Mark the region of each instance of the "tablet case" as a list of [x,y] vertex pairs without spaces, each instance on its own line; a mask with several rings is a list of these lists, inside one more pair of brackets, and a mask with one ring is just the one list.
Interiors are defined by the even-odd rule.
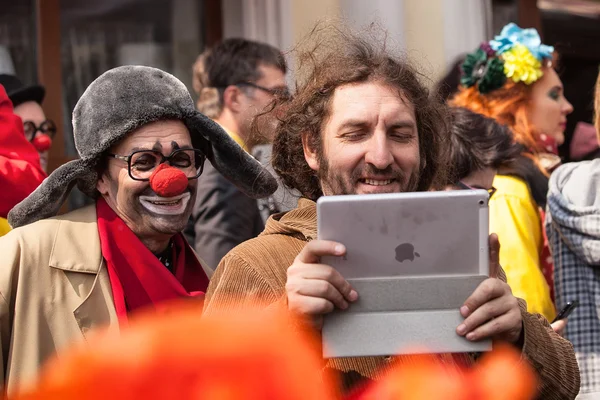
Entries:
[[325,316],[322,332],[324,357],[376,356],[400,354],[454,352],[475,352],[491,350],[491,340],[471,342],[456,334],[456,327],[464,320],[458,310],[474,290],[489,275],[488,256],[488,192],[481,190],[465,191],[336,196],[323,197],[317,202],[319,239],[333,240],[343,243],[348,250],[345,257],[323,257],[322,262],[337,268],[359,293],[359,299],[346,310],[337,310]]

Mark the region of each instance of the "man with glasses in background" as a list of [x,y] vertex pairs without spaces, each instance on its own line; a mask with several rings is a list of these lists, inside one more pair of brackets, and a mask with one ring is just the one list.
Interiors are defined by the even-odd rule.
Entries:
[[[11,396],[34,380],[43,362],[73,343],[84,342],[89,330],[102,326],[120,327],[125,326],[131,313],[142,309],[163,310],[167,301],[179,299],[202,299],[209,283],[205,263],[199,260],[181,234],[190,216],[196,195],[197,179],[203,171],[205,159],[249,197],[264,197],[276,190],[276,180],[268,173],[215,123],[197,111],[185,85],[169,74],[155,68],[125,65],[106,72],[91,84],[78,102],[73,113],[74,139],[80,158],[60,166],[28,197],[12,209],[7,218],[15,229],[0,239],[0,382]],[[74,185],[94,199],[95,203],[64,215],[55,217]]]
[[[277,120],[274,113],[267,113],[277,99],[287,98],[289,94],[285,79],[287,68],[285,60],[280,50],[267,44],[243,39],[227,39],[202,53],[193,67],[195,90],[199,96],[197,103],[198,110],[218,123],[236,142],[270,169],[270,151]],[[282,186],[272,197],[257,200],[250,198],[241,192],[209,164],[198,182],[198,197],[185,235],[197,252],[214,269],[222,257],[237,245],[258,235],[264,228],[264,223],[270,214],[294,208],[298,199]]]
[[0,77],[0,84],[4,86],[14,108],[14,112],[22,119],[26,138],[31,142],[38,152],[40,156],[40,162],[43,170],[47,172],[48,160],[48,153],[51,146],[53,138],[56,133],[56,126],[53,121],[47,119],[41,106],[45,95],[45,87],[38,85],[25,86],[17,77],[12,75],[2,74]]

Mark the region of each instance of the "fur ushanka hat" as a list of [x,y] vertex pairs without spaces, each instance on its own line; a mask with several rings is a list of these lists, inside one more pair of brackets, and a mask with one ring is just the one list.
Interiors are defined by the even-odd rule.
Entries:
[[203,151],[216,169],[248,196],[255,198],[267,197],[277,189],[277,182],[265,168],[247,153],[216,123],[196,110],[192,99],[185,85],[175,77],[159,69],[143,66],[123,66],[107,71],[90,84],[78,102],[73,112],[73,132],[75,145],[81,159],[68,162],[57,169],[31,194],[11,210],[8,216],[9,223],[15,228],[43,219],[55,216],[75,184],[85,194],[94,198],[98,196],[96,185],[98,179],[97,166],[103,155],[109,148],[135,129],[152,122],[171,119],[181,120],[189,130],[194,147]]

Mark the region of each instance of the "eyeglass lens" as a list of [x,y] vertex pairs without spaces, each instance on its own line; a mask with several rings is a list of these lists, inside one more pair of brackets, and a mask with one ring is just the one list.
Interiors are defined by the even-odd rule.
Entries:
[[37,127],[34,122],[30,121],[24,121],[24,130],[27,140],[31,141],[36,137],[37,132],[41,132],[53,138],[56,133],[56,126],[52,120],[47,120],[43,122]]
[[169,164],[185,173],[188,178],[195,178],[201,173],[205,157],[203,153],[198,150],[191,150],[183,149],[175,152],[169,157],[164,157],[161,153],[153,151],[140,151],[132,153],[129,162],[130,173],[133,178],[140,179],[149,179],[155,169],[165,158]]

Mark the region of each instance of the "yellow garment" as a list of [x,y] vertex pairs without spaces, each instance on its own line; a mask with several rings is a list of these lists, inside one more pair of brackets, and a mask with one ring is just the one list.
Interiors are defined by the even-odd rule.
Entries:
[[527,303],[527,308],[530,313],[540,313],[551,322],[555,316],[556,312],[550,296],[550,291],[541,269],[539,261],[543,243],[542,227],[538,208],[531,195],[527,184],[520,178],[497,175],[493,184],[497,191],[491,199],[489,205],[490,219],[490,232],[498,235],[500,243],[500,262],[507,275],[507,281],[516,297],[524,299]]
[[224,131],[243,149],[247,152],[249,152],[249,150],[246,145],[245,141],[236,133],[224,127],[223,125],[219,124]]
[[0,237],[8,233],[11,229],[10,225],[9,225],[7,220],[4,218],[0,218]]

